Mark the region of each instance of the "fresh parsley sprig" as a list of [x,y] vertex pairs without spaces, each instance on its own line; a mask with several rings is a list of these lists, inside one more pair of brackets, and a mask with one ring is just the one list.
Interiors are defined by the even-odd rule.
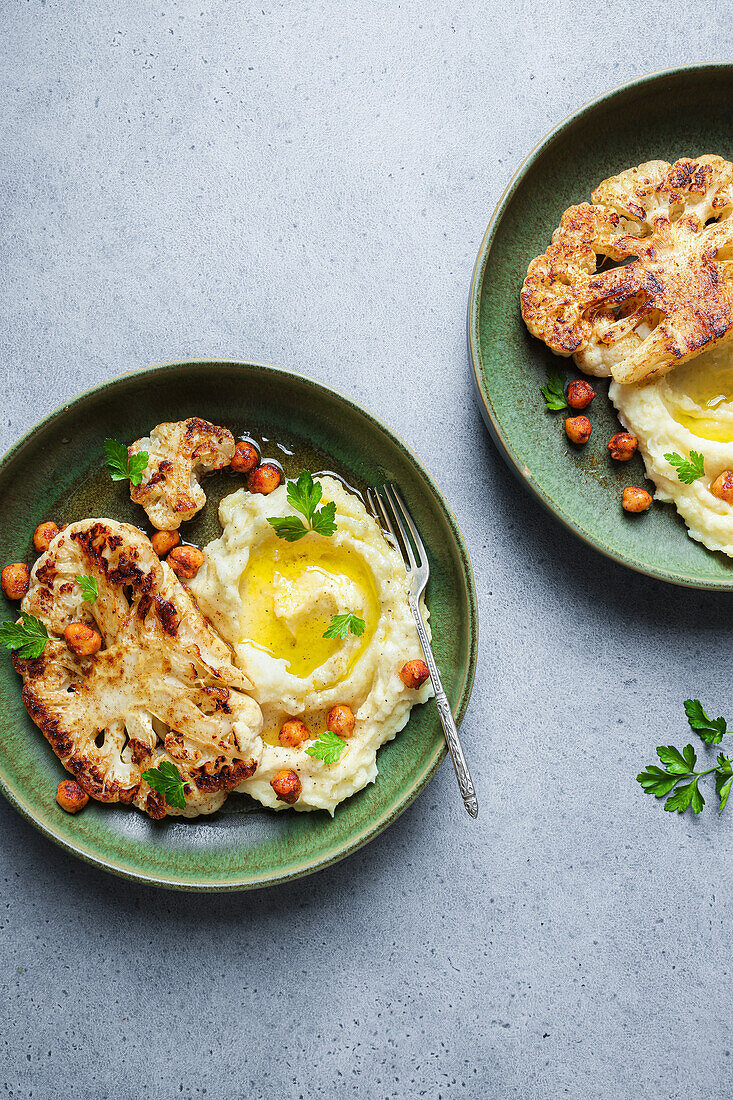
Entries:
[[[656,751],[663,767],[650,765],[636,777],[645,792],[653,795],[657,798],[666,798],[664,809],[669,812],[684,813],[690,806],[696,815],[702,810],[705,800],[699,788],[699,779],[714,773],[720,813],[725,808],[733,783],[733,759],[722,752],[718,756],[715,766],[696,772],[697,756],[692,745],[688,743],[682,751],[672,746],[659,746]],[[725,719],[710,720],[698,700],[686,700],[684,705],[690,726],[707,745],[718,744],[728,731]]]
[[142,778],[157,792],[163,794],[165,799],[170,805],[185,810],[186,804],[184,782],[177,767],[169,761],[163,760],[157,768],[149,769],[143,772]]
[[665,454],[664,457],[677,471],[678,480],[686,484],[691,484],[704,475],[704,458],[703,454],[691,449],[689,459],[675,452]]
[[329,730],[327,729],[318,735],[319,737],[305,752],[312,757],[323,760],[325,764],[329,765],[337,761],[340,757],[346,745],[345,741]]
[[12,651],[17,651],[20,658],[27,659],[35,659],[41,656],[49,639],[48,633],[44,624],[38,618],[24,612],[22,620],[17,622],[7,621],[0,624],[0,643]]
[[96,578],[89,575],[76,575],[76,580],[82,590],[85,602],[94,602],[98,597],[98,587]]
[[558,371],[554,366],[549,366],[546,372],[547,381],[545,386],[541,387],[541,391],[545,399],[546,408],[551,411],[557,411],[567,407],[567,403],[564,391],[566,376]]
[[316,508],[322,499],[322,488],[319,482],[315,481],[309,472],[303,470],[296,481],[288,481],[287,486],[287,502],[306,518],[307,527],[298,516],[273,517],[267,519],[277,536],[289,542],[297,541],[306,535],[310,530],[325,536],[331,536],[337,528],[335,520],[336,502],[329,502],[320,509]]
[[104,447],[112,481],[129,480],[134,487],[142,483],[142,474],[148,464],[149,456],[145,450],[130,454],[126,445],[108,437],[104,442]]
[[334,615],[329,625],[323,635],[325,639],[346,638],[349,632],[357,636],[363,635],[365,628],[365,621],[353,613],[349,612],[341,615]]

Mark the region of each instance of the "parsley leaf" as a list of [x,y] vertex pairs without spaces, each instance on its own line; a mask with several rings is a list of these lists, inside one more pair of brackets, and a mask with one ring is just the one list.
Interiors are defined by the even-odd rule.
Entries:
[[338,760],[346,746],[345,741],[326,728],[319,736],[318,740],[305,750],[307,754],[315,758],[323,760],[325,764],[332,764]]
[[104,441],[104,446],[111,477],[113,481],[129,480],[134,487],[142,483],[142,473],[147,466],[149,457],[148,452],[142,451],[130,454],[127,447],[123,444],[111,438]]
[[297,516],[288,516],[284,517],[278,517],[268,518],[268,522],[274,529],[278,537],[282,538],[289,542],[297,541],[308,533],[308,530]]
[[679,480],[686,484],[691,484],[704,475],[704,456],[699,452],[691,449],[689,459],[687,459],[675,452],[665,454],[664,457],[671,465],[677,469],[677,475]]
[[717,758],[718,767],[716,771],[716,792],[719,798],[719,812],[723,811],[733,786],[733,760],[722,753]]
[[29,614],[24,614],[22,620],[16,623],[7,621],[0,624],[0,644],[5,645],[9,650],[18,651],[18,656],[25,659],[37,659],[43,652],[49,637],[45,626],[40,620]]
[[[650,765],[636,777],[645,792],[659,798],[666,798],[665,811],[683,813],[690,807],[696,815],[704,808],[705,800],[699,788],[700,778],[714,773],[720,813],[724,809],[733,786],[733,759],[720,752],[715,766],[696,772],[697,756],[692,744],[688,744],[681,751],[674,746],[659,746],[656,751],[663,766]],[[709,745],[718,743],[729,730],[724,719],[710,720],[698,700],[686,700],[684,705],[690,727]]]
[[703,809],[705,801],[698,787],[699,776],[696,776],[691,783],[677,787],[673,794],[666,801],[664,807],[665,811],[683,813],[691,806],[696,815]]
[[690,699],[683,702],[689,725],[701,738],[707,745],[720,743],[723,737],[728,731],[725,719],[721,717],[713,720],[708,717],[699,700],[695,699]]
[[330,624],[323,635],[323,637],[328,639],[341,638],[346,638],[349,632],[357,636],[363,635],[365,628],[365,621],[353,613],[346,613],[341,615],[334,615],[331,620]]
[[144,771],[142,777],[155,791],[163,794],[165,799],[170,805],[185,810],[186,804],[184,782],[177,767],[169,761],[162,760],[159,767]]
[[547,380],[546,385],[540,388],[545,400],[547,410],[556,411],[567,407],[564,390],[566,375],[559,373],[555,367],[552,366],[547,368],[546,374]]
[[307,471],[302,471],[297,480],[288,482],[287,489],[287,499],[291,506],[303,514],[310,524],[316,508],[322,497],[322,488],[319,482],[314,482],[311,474]]
[[319,482],[314,481],[312,475],[307,471],[303,471],[296,481],[288,481],[287,486],[287,502],[305,517],[307,526],[297,516],[276,517],[268,518],[268,522],[273,528],[277,536],[289,542],[297,541],[311,530],[325,536],[331,536],[337,528],[335,520],[336,507],[335,502],[330,502],[320,509],[316,510],[322,498],[322,488]]
[[311,523],[313,530],[322,535],[331,537],[337,528],[335,520],[336,507],[335,502],[329,502],[321,509],[313,515]]
[[76,580],[82,590],[85,602],[94,602],[98,597],[98,587],[96,578],[88,575],[76,575]]

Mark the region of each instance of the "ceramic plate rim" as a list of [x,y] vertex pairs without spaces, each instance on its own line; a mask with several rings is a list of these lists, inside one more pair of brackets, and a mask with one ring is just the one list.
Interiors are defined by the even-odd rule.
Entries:
[[[466,673],[455,716],[457,726],[463,721],[472,692],[478,656],[479,620],[474,574],[469,553],[457,520],[444,495],[429,470],[402,437],[372,412],[335,388],[303,374],[266,362],[240,358],[193,358],[159,362],[140,369],[122,373],[88,388],[53,409],[20,437],[0,458],[0,474],[5,467],[39,431],[45,430],[79,401],[114,387],[118,382],[192,364],[203,367],[238,366],[260,369],[303,383],[317,392],[323,392],[345,404],[391,438],[426,482],[450,528],[460,557],[465,579],[470,623]],[[359,850],[390,826],[412,803],[428,784],[447,754],[447,745],[442,741],[426,760],[422,770],[397,804],[381,816],[371,820],[347,843],[324,858],[315,858],[281,875],[264,872],[242,878],[201,881],[176,879],[128,868],[98,854],[83,845],[71,842],[35,813],[33,807],[7,783],[4,774],[0,773],[0,790],[12,807],[46,837],[66,851],[89,864],[127,880],[168,889],[195,892],[223,892],[254,889],[283,884],[331,866]]]
[[670,570],[646,566],[599,542],[581,527],[547,494],[531,479],[522,475],[523,464],[514,453],[494,412],[490,396],[484,389],[479,333],[483,277],[495,236],[513,195],[537,159],[566,129],[592,110],[627,90],[683,74],[712,73],[733,70],[733,62],[717,61],[673,67],[648,73],[615,86],[591,99],[563,118],[545,134],[523,159],[509,180],[496,205],[482,240],[474,266],[470,286],[467,317],[467,343],[474,388],[483,418],[499,452],[517,478],[554,518],[592,549],[612,561],[642,575],[676,585],[706,591],[733,592],[733,583],[715,581],[703,582]]

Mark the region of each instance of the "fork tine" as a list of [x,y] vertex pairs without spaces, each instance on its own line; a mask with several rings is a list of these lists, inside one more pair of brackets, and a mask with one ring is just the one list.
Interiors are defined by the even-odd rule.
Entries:
[[398,538],[391,521],[389,513],[381,496],[377,489],[368,489],[368,497],[371,508],[378,520],[388,531],[394,543],[396,549],[401,553],[403,553],[400,540]]
[[[385,485],[385,494],[390,502],[398,524],[403,533],[408,550],[411,566],[415,569],[426,560],[426,555],[424,545],[406,506],[394,484]],[[412,537],[419,560],[415,559],[409,539],[404,532],[404,525],[406,525],[409,532]],[[400,516],[405,523],[401,521]]]

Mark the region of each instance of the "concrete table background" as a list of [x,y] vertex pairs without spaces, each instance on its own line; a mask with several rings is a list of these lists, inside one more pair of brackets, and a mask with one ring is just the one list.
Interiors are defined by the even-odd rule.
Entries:
[[480,667],[464,734],[483,810],[475,825],[462,810],[449,763],[392,829],[348,861],[288,887],[225,897],[177,895],[132,885],[84,866],[42,838],[0,798],[0,1082],[11,1097],[584,1097],[731,1097],[731,817],[718,819],[711,799],[700,818],[668,816],[633,780],[658,743],[687,739],[681,700],[692,694],[733,717],[725,656],[732,599],[665,587],[614,567],[568,536],[518,487],[489,442],[473,399],[465,353],[465,305],[474,257],[493,206],[518,162],[551,125],[587,99],[621,81],[665,66],[730,57],[733,40],[725,0],[708,0],[693,11],[667,1],[605,3],[588,15],[568,0],[542,5],[340,2],[228,4],[218,0],[113,4],[6,0],[2,7],[3,309],[0,445],[3,450],[45,413],[92,383],[152,362],[183,357],[249,357],[277,363],[335,385],[389,421],[421,455],[453,504],[474,558],[482,620]]

